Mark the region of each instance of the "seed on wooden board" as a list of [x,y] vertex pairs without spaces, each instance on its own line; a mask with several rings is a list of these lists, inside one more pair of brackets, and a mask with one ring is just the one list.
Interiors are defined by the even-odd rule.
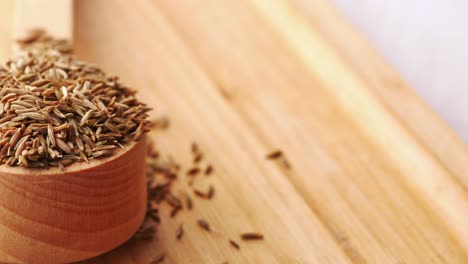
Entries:
[[212,174],[212,173],[214,169],[212,165],[208,165],[205,170],[205,172],[204,170],[205,175],[209,175]]
[[269,159],[277,159],[281,157],[282,157],[283,154],[281,150],[276,150],[272,152],[268,154],[267,154],[266,158]]
[[195,195],[201,198],[206,199],[207,197],[207,195],[203,192],[197,189],[194,189],[193,191]]
[[193,206],[193,202],[191,198],[188,194],[185,194],[186,201],[186,205],[187,209],[192,210]]
[[200,171],[200,168],[196,167],[189,169],[186,174],[189,176],[193,176],[197,175]]
[[192,142],[191,147],[192,154],[193,153],[197,153],[199,152],[199,148],[197,144],[198,143]]
[[161,220],[160,219],[159,214],[158,216],[157,212],[152,212],[151,214],[151,212],[147,214],[149,218],[153,220],[154,222],[159,223],[160,223]]
[[210,185],[210,186],[206,195],[207,199],[211,199],[214,195],[215,194],[215,190],[213,186]]
[[202,153],[197,153],[194,157],[193,159],[193,163],[197,164],[198,163],[203,159],[203,155]]
[[236,249],[239,250],[240,248],[239,244],[233,240],[229,240],[230,245]]
[[183,225],[181,224],[180,224],[176,231],[176,239],[179,240],[183,237],[184,233]]
[[264,238],[265,237],[261,234],[257,233],[253,233],[249,232],[250,233],[245,233],[241,234],[241,239],[246,241],[253,240],[263,240]]
[[212,231],[211,227],[207,221],[202,219],[201,219],[197,220],[197,222],[198,226],[208,232],[211,232]]
[[194,194],[199,197],[205,199],[210,199],[214,196],[215,192],[214,186],[210,185],[207,192],[206,193],[201,191],[197,189],[193,189]]
[[166,193],[165,200],[173,207],[182,207],[182,203],[180,199],[174,195],[170,193],[168,193],[167,195]]
[[171,211],[170,213],[170,217],[173,218],[181,211],[182,207],[174,207]]

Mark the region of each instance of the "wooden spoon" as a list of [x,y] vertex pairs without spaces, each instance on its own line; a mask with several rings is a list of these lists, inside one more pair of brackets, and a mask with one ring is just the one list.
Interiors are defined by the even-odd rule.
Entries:
[[[58,168],[36,169],[17,167],[0,166],[0,262],[17,263],[63,263],[82,260],[104,253],[128,240],[141,224],[145,214],[147,197],[145,171],[146,138],[144,135],[139,141],[130,143],[111,157],[93,160],[89,163],[81,162],[75,163],[65,168],[64,174]],[[60,37],[72,38],[71,26],[72,0],[17,0],[16,36],[20,36],[29,29],[40,27]]]

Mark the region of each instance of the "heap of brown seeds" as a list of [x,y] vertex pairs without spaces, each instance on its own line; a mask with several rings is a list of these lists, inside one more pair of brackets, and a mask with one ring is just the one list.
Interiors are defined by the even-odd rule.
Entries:
[[133,90],[120,83],[118,77],[110,76],[94,65],[82,61],[73,56],[72,51],[68,42],[51,38],[41,31],[36,31],[18,42],[21,49],[16,59],[8,61],[0,70],[0,164],[46,168],[50,166],[57,166],[61,168],[76,161],[88,161],[95,158],[112,155],[115,148],[131,140],[138,140],[144,133],[149,131],[149,122],[147,118],[148,106],[138,101]]

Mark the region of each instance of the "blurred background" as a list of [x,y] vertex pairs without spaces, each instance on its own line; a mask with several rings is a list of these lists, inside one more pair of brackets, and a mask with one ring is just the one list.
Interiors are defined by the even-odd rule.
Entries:
[[[468,74],[465,73],[468,60],[468,17],[468,2],[463,0],[415,0],[411,1],[339,0],[330,0],[347,18],[380,52],[386,59],[435,111],[458,132],[463,139],[468,143]],[[8,13],[0,19],[0,36],[5,39],[9,34],[13,13]],[[9,42],[0,40],[0,58],[5,59],[9,46]],[[14,0],[1,0],[1,8],[12,8]],[[316,0],[301,0],[293,2],[311,6],[315,4]]]
[[377,0],[332,0],[339,10],[349,19],[351,23],[369,39],[372,43],[423,98],[468,142],[468,75],[466,71],[468,64],[468,15],[468,1],[460,0],[415,0],[409,1],[399,0],[393,1]]

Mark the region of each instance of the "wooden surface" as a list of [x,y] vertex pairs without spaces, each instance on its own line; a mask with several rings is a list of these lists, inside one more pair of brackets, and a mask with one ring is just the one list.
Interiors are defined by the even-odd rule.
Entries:
[[108,251],[128,240],[140,226],[146,211],[146,178],[145,174],[146,136],[138,142],[129,144],[125,150],[121,150],[114,156],[98,160],[93,160],[89,163],[76,163],[66,167],[66,176],[57,167],[45,170],[0,166],[0,172],[0,247],[0,260],[9,263],[67,263],[96,256]]
[[14,27],[13,36],[20,38],[25,36],[32,30],[39,28],[46,30],[49,33],[57,37],[70,39],[72,38],[73,18],[73,0],[43,0],[39,1],[35,0],[16,0],[14,14]]
[[[468,155],[466,146],[400,79],[368,44],[356,34],[326,1],[318,0],[207,0],[202,2],[195,0],[123,1],[86,0],[75,3],[75,44],[81,57],[99,64],[139,89],[141,97],[160,112],[167,113],[171,119],[171,129],[153,135],[161,152],[172,155],[186,167],[190,164],[189,145],[195,140],[217,172],[208,180],[217,190],[213,202],[196,200],[194,212],[183,212],[174,219],[168,217],[168,208],[162,208],[162,222],[153,242],[132,242],[86,263],[145,263],[164,252],[167,256],[164,263],[334,263],[466,263],[468,259]],[[265,234],[265,242],[241,243],[241,251],[235,251],[227,242],[227,238],[236,238],[243,231],[257,231]],[[11,1],[2,1],[0,11],[3,35],[1,46],[8,46],[8,11]],[[282,149],[290,162],[291,170],[264,158],[266,154],[277,148]],[[219,233],[208,234],[195,225],[198,218],[206,218]],[[181,242],[175,239],[175,230],[182,222],[186,232]]]

